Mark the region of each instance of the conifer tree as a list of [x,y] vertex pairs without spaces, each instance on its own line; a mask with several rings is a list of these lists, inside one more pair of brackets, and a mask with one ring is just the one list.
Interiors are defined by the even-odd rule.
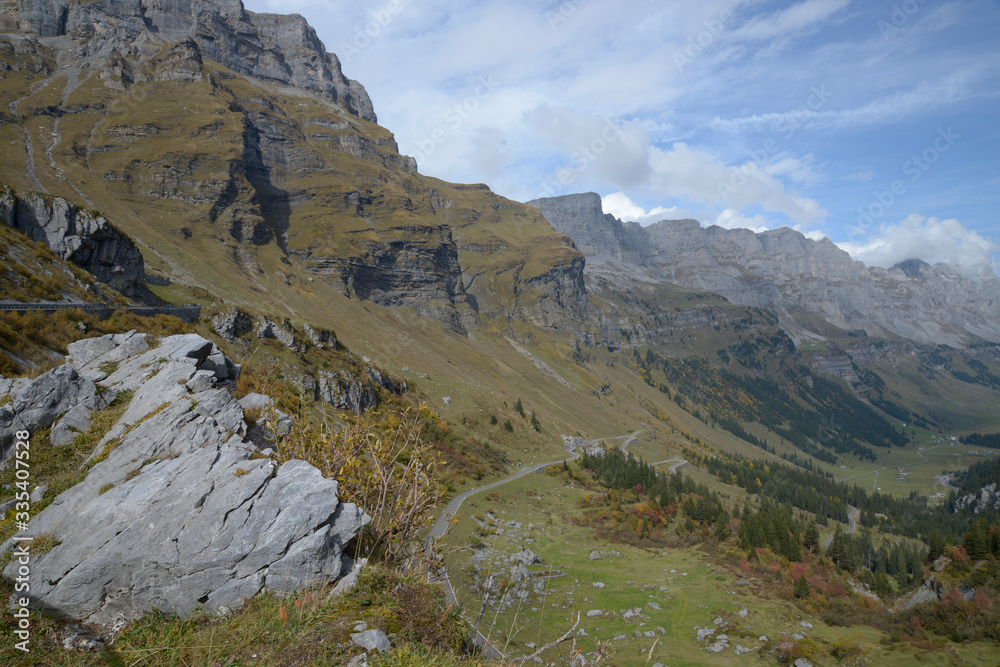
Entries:
[[820,537],[818,528],[815,522],[811,522],[806,530],[803,543],[805,547],[811,551],[819,544]]
[[929,550],[927,558],[929,562],[933,562],[943,555],[945,546],[945,541],[939,529],[935,529],[932,534],[929,541]]
[[841,526],[838,524],[834,535],[827,549],[827,553],[833,562],[839,565],[844,555],[844,537]]
[[989,555],[990,549],[990,544],[989,525],[985,517],[979,517],[973,523],[968,534],[965,537],[963,544],[971,560],[980,560],[985,558]]
[[808,583],[804,574],[799,577],[794,586],[794,594],[796,598],[803,599],[809,596],[811,591]]
[[727,520],[721,515],[716,524],[715,536],[720,542],[723,541],[729,537],[730,533]]

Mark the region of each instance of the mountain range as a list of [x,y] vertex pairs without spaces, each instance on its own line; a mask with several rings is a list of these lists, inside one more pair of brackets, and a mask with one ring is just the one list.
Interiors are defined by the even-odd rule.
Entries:
[[[238,2],[121,0],[9,2],[2,12],[4,85],[0,131],[12,149],[0,170],[0,181],[19,191],[31,190],[62,197],[72,205],[99,210],[141,245],[153,266],[203,285],[234,284],[232,299],[261,307],[276,290],[270,277],[289,287],[317,279],[344,295],[385,306],[408,306],[463,333],[476,318],[516,317],[544,327],[583,329],[588,300],[582,273],[668,283],[719,294],[735,304],[772,309],[794,341],[820,341],[852,330],[959,348],[978,341],[1000,342],[1000,306],[996,276],[968,279],[942,265],[932,267],[915,259],[892,268],[865,267],[827,240],[814,241],[786,228],[761,233],[702,226],[693,220],[664,221],[645,227],[605,215],[595,193],[536,200],[525,205],[503,199],[484,186],[453,185],[419,174],[414,159],[401,155],[391,134],[380,126],[364,86],[343,76],[340,65],[301,16],[250,13]],[[269,308],[288,303],[275,298]]]
[[664,220],[645,227],[633,222],[624,222],[603,211],[599,195],[590,193],[529,201],[540,209],[555,229],[571,237],[587,259],[589,275],[645,281],[664,281],[694,289],[716,292],[736,304],[770,309],[779,315],[783,327],[796,342],[825,339],[833,329],[843,334],[860,329],[872,337],[897,337],[926,344],[962,347],[977,341],[1000,342],[1000,283],[990,270],[973,280],[942,264],[934,266],[915,258],[886,269],[866,266],[825,238],[817,242],[787,227],[758,233],[745,229],[727,229],[717,226],[704,227],[695,220]]
[[[539,553],[571,574],[552,584],[568,609],[587,601],[601,627],[646,619],[684,596],[679,571],[632,573],[653,560],[590,545],[619,531],[647,546],[661,527],[658,557],[690,558],[691,583],[721,582],[705,604],[632,635],[626,653],[668,632],[694,663],[706,650],[678,635],[691,619],[716,625],[763,552],[743,544],[706,565],[695,552],[708,541],[735,546],[738,519],[768,512],[765,485],[776,484],[788,503],[784,545],[793,556],[806,521],[881,522],[888,540],[928,540],[927,480],[910,504],[876,493],[880,470],[898,466],[901,480],[891,492],[906,498],[902,465],[970,466],[946,457],[943,448],[972,432],[989,444],[1000,402],[1000,282],[991,273],[970,277],[914,258],[888,269],[864,266],[828,240],[815,241],[787,228],[758,233],[667,219],[646,227],[606,214],[595,192],[521,202],[501,197],[484,184],[456,184],[425,175],[379,122],[370,98],[300,16],[247,12],[239,0],[0,0],[0,166],[1,309],[22,312],[43,302],[96,308],[89,312],[0,314],[0,371],[40,377],[0,380],[0,444],[9,455],[23,429],[78,446],[77,460],[37,494],[42,525],[57,544],[40,565],[74,570],[83,554],[132,553],[117,538],[123,525],[173,569],[183,561],[173,533],[185,531],[208,540],[215,526],[242,507],[249,536],[274,523],[269,512],[290,479],[306,479],[303,491],[327,498],[323,514],[289,514],[296,532],[267,540],[266,557],[243,565],[251,542],[234,540],[228,556],[239,571],[229,584],[209,541],[197,542],[191,568],[154,581],[136,556],[122,572],[110,568],[104,556],[85,557],[97,570],[51,576],[44,593],[53,612],[67,617],[114,621],[115,614],[162,608],[184,615],[209,602],[227,613],[260,590],[280,591],[320,575],[356,577],[363,564],[346,554],[371,516],[392,515],[354,506],[346,474],[340,488],[328,478],[331,462],[314,457],[316,442],[332,443],[352,418],[388,433],[414,414],[413,439],[434,451],[441,480],[422,479],[457,505],[473,492],[495,488],[450,539],[450,603],[492,596],[494,578],[482,553],[513,547],[517,590],[526,599],[550,584],[540,584]],[[99,321],[103,304],[197,305],[195,320],[129,317],[127,312]],[[92,540],[65,507],[85,507],[87,516],[110,519]],[[893,542],[906,585],[921,586],[920,566]],[[613,443],[628,470],[599,472],[603,444]],[[671,464],[669,481],[625,454]],[[817,550],[816,576],[795,575],[807,588],[828,574]],[[173,486],[175,478],[205,489],[199,502]],[[359,519],[340,532],[332,524],[347,506]],[[448,609],[420,610],[415,619],[450,619]],[[742,569],[736,584],[720,574],[722,566]],[[761,564],[753,578],[754,596],[768,575]],[[404,458],[392,459],[384,470],[411,470]],[[509,481],[516,490],[506,501],[497,486]],[[866,489],[837,483],[863,477]],[[646,481],[663,494],[642,496]],[[747,625],[741,641],[762,635]]]

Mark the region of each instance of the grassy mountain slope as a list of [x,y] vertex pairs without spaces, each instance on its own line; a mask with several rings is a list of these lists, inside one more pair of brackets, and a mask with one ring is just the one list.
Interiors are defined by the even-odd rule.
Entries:
[[[833,333],[825,343],[795,348],[772,312],[733,305],[719,296],[662,283],[615,287],[598,277],[585,285],[583,256],[533,208],[499,197],[483,185],[450,184],[418,173],[412,160],[400,155],[390,132],[311,92],[237,74],[207,57],[195,41],[156,41],[88,64],[56,62],[57,40],[0,39],[0,137],[12,148],[0,166],[0,180],[20,190],[43,190],[102,213],[140,244],[148,266],[173,282],[150,288],[167,303],[200,303],[205,317],[189,328],[215,340],[249,369],[276,362],[285,378],[372,365],[408,382],[405,401],[429,403],[454,444],[476,440],[501,453],[470,447],[452,459],[451,491],[460,491],[508,475],[516,465],[565,458],[562,435],[580,435],[620,446],[624,434],[641,433],[630,449],[647,460],[690,460],[681,470],[720,498],[728,512],[758,492],[708,473],[708,458],[763,461],[766,466],[799,465],[901,498],[945,489],[932,476],[983,459],[972,447],[938,446],[943,435],[998,429],[1000,358],[992,345],[956,352]],[[701,540],[717,528],[705,523],[688,530],[683,509],[667,524],[665,546],[621,545],[599,527],[585,494],[611,494],[577,468],[525,478],[473,500],[447,543],[461,549],[447,559],[468,621],[482,603],[470,549],[514,520],[527,528],[490,542],[494,556],[533,543],[546,565],[570,575],[554,583],[547,605],[490,620],[510,647],[549,640],[566,629],[571,612],[613,608],[619,615],[584,627],[602,638],[627,632],[611,664],[644,664],[646,658],[702,664],[708,655],[689,630],[723,616],[740,640],[791,633],[810,613],[790,600],[789,564],[765,555],[751,566],[732,542],[720,546]],[[3,367],[4,374],[56,361],[66,342],[76,337],[131,327],[168,329],[178,322],[121,319],[104,322],[67,313],[45,323],[31,316],[3,316],[0,343],[17,364]],[[0,237],[9,265],[0,277],[4,298],[33,299],[67,293],[88,300],[87,277],[2,227]],[[225,341],[214,332],[209,317],[236,305],[253,313],[335,331],[342,349],[293,351],[272,340]],[[133,642],[202,641],[216,621],[166,626],[166,639],[146,626],[134,629]],[[663,625],[664,632],[637,638],[619,616],[624,609],[647,604],[651,596],[668,611],[642,632]],[[284,636],[272,617],[276,603],[265,601],[240,622]],[[849,633],[831,621],[817,630],[824,660]],[[986,649],[977,644],[930,656],[938,665]],[[316,639],[326,608],[299,627],[303,643]],[[847,583],[817,558],[810,573],[824,582]],[[763,663],[785,652],[775,639],[752,658]],[[633,510],[609,504],[605,521],[623,523]],[[622,553],[597,564],[585,558],[592,548]],[[736,603],[755,606],[746,622],[731,616]],[[883,633],[865,625],[859,642],[877,643]],[[904,664],[918,652],[911,647],[885,662]],[[732,592],[735,577],[753,577],[756,585]],[[241,638],[240,655],[253,653],[256,640]],[[881,541],[900,541],[887,521]],[[899,465],[911,470],[906,482],[894,482]],[[595,640],[579,640],[589,650],[599,650]]]

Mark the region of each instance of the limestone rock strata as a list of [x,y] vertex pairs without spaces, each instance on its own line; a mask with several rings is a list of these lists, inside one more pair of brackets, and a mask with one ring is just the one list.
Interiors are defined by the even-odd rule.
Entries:
[[[0,0],[0,84],[12,101],[1,110],[0,139],[10,146],[9,159],[0,162],[0,180],[19,190],[46,191],[114,213],[113,223],[141,244],[176,259],[172,276],[188,284],[219,285],[221,299],[237,300],[242,290],[262,288],[263,276],[281,276],[291,291],[303,272],[353,298],[392,308],[403,307],[444,323],[454,333],[465,334],[485,319],[516,319],[555,329],[577,328],[587,306],[582,256],[533,209],[497,196],[484,185],[453,185],[418,173],[414,159],[400,154],[392,133],[378,125],[364,88],[343,76],[337,57],[327,52],[302,17],[248,13],[237,0]],[[280,302],[281,285],[267,289]]]
[[[235,380],[239,369],[210,342],[194,334],[169,337],[150,348],[148,338],[135,333],[84,340],[70,345],[70,370],[113,391],[134,391],[129,407],[95,449],[95,463],[84,480],[59,496],[28,526],[30,534],[50,536],[60,544],[49,552],[32,558],[32,606],[60,617],[107,623],[122,615],[131,619],[153,609],[185,616],[200,608],[211,610],[234,609],[264,588],[285,595],[304,585],[336,581],[354,566],[342,550],[369,519],[356,505],[338,501],[338,484],[304,461],[278,462],[255,454],[241,406],[222,385]],[[3,572],[8,579],[16,576],[16,561]]]
[[[0,390],[7,389],[12,400],[0,408],[0,460],[4,460],[13,455],[12,444],[18,431],[27,431],[30,435],[54,424],[64,415],[73,413],[71,420],[75,423],[81,421],[91,412],[105,407],[114,396],[108,396],[106,391],[99,395],[93,381],[78,374],[71,366],[63,365],[52,370],[29,382],[3,381],[5,386],[0,386]],[[59,439],[58,444],[66,444],[64,434],[65,426],[52,429]]]
[[23,230],[35,241],[43,242],[63,260],[68,261],[93,274],[95,278],[127,296],[153,303],[157,300],[144,288],[145,267],[142,255],[135,243],[127,236],[114,227],[103,217],[79,208],[61,198],[46,196],[32,192],[16,195],[6,186],[0,189],[0,219],[9,226]]
[[985,274],[978,279],[964,277],[942,265],[933,267],[914,259],[889,269],[864,266],[827,239],[814,241],[786,227],[757,234],[747,229],[704,228],[695,220],[664,220],[647,227],[621,221],[603,212],[599,195],[590,193],[531,201],[557,230],[571,237],[587,258],[588,273],[614,280],[666,281],[689,288],[716,292],[736,304],[773,309],[793,333],[803,330],[817,334],[827,325],[843,331],[863,330],[874,336],[896,335],[916,342],[962,347],[978,340],[1000,342],[1000,280]]
[[312,28],[298,15],[256,14],[245,9],[239,0],[97,0],[86,2],[67,0],[34,0],[1,7],[0,30],[44,37],[70,36],[76,46],[79,58],[98,59],[118,52],[127,53],[136,48],[152,48],[191,39],[211,59],[238,73],[307,90],[339,104],[351,113],[365,120],[376,121],[370,98],[360,84],[344,77],[337,56],[328,53]]

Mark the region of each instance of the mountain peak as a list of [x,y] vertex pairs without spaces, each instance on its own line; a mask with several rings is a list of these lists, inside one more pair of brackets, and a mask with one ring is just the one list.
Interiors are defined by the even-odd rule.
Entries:
[[911,258],[898,263],[890,267],[893,269],[898,269],[904,273],[909,279],[923,279],[936,276],[937,274],[932,266],[928,263],[918,258]]
[[247,11],[239,0],[192,0],[182,3],[169,0],[95,0],[91,2],[72,2],[68,0],[23,0],[18,4],[8,3],[0,13],[0,32],[12,32],[41,37],[69,37],[80,58],[89,60],[123,54],[153,55],[169,44],[192,39],[204,56],[239,74],[304,89],[338,105],[363,120],[377,122],[370,98],[360,83],[345,78],[337,56],[326,52],[314,29],[299,15],[258,14]]

